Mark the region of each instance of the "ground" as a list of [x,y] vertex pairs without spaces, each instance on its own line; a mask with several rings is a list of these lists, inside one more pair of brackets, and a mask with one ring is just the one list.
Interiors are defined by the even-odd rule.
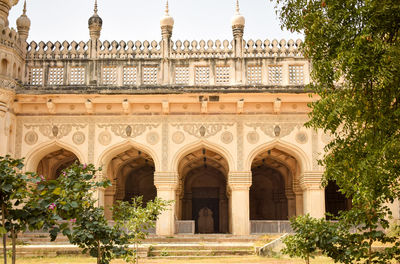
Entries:
[[[207,264],[216,263],[225,263],[234,264],[241,263],[274,264],[297,264],[304,263],[304,261],[297,259],[279,258],[281,259],[273,258],[266,258],[258,257],[252,256],[254,257],[238,257],[220,258],[216,258],[176,259],[141,259],[138,263],[145,264],[186,264],[209,263]],[[94,264],[97,262],[94,258],[80,257],[56,257],[54,258],[21,258],[16,261],[20,264],[35,264],[39,263],[44,264]],[[319,257],[311,261],[312,264],[333,264],[334,262],[324,257]],[[125,264],[127,263],[121,260],[117,260],[112,262],[112,264]]]

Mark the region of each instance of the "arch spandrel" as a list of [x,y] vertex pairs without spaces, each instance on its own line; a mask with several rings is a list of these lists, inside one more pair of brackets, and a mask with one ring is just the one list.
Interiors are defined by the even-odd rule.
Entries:
[[220,155],[227,163],[228,167],[226,172],[234,171],[236,167],[235,165],[235,161],[231,154],[223,147],[219,145],[210,142],[206,140],[199,140],[195,142],[188,144],[177,150],[174,154],[172,159],[170,171],[174,171],[179,172],[179,167],[182,160],[185,156],[200,149],[204,148],[212,151]]
[[86,157],[82,154],[80,150],[69,144],[64,143],[58,140],[53,140],[53,141],[41,143],[27,153],[25,158],[26,166],[26,171],[36,171],[38,165],[41,160],[47,155],[58,150],[63,149],[67,150],[73,153],[78,159],[80,163],[87,163]]
[[148,146],[135,142],[131,140],[125,140],[125,141],[115,144],[111,146],[106,149],[100,154],[98,159],[95,165],[98,167],[103,167],[103,171],[105,169],[104,166],[107,166],[112,159],[119,154],[133,148],[141,151],[145,153],[151,157],[154,163],[155,168],[156,172],[161,170],[161,165],[159,156],[154,149],[148,147]]
[[297,146],[293,144],[277,139],[279,140],[275,140],[261,144],[253,148],[249,153],[245,162],[245,170],[251,170],[251,167],[254,160],[259,154],[268,150],[274,149],[274,148],[286,153],[294,157],[298,163],[300,168],[300,173],[311,170],[312,167],[310,159],[304,151]]

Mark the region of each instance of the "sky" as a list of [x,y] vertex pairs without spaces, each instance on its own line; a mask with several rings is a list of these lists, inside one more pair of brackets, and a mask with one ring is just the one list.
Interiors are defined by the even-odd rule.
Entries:
[[[27,0],[27,14],[31,21],[31,25],[28,42],[32,40],[37,41],[85,41],[89,40],[88,19],[93,13],[94,0]],[[103,20],[103,28],[101,34],[101,40],[116,41],[161,40],[161,31],[159,22],[164,13],[166,0],[98,0],[99,15]],[[218,40],[232,39],[231,19],[235,11],[235,0],[169,0],[170,14],[174,19],[173,40]],[[253,40],[294,39],[303,38],[302,35],[290,33],[281,29],[280,22],[274,8],[274,4],[269,0],[240,0],[240,12],[246,17],[246,24],[244,38]],[[10,10],[9,20],[10,26],[16,28],[16,19],[22,14],[23,0],[20,0],[18,4]]]

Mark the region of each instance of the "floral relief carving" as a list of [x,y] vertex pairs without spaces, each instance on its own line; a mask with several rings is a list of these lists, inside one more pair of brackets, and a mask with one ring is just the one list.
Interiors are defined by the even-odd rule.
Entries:
[[208,138],[213,136],[220,132],[223,129],[227,129],[227,127],[232,126],[234,125],[231,123],[187,123],[185,124],[172,124],[172,126],[178,128],[178,129],[182,129],[190,135],[194,136],[198,138]]
[[124,138],[134,138],[141,135],[148,129],[150,130],[159,126],[159,124],[106,124],[102,125],[98,125],[99,128],[110,128],[111,132],[112,132],[117,136]]
[[34,124],[36,125],[25,125],[25,128],[30,129],[38,128],[39,132],[44,136],[48,137],[50,139],[60,139],[66,136],[71,132],[73,128],[77,129],[77,130],[85,128],[88,125],[76,124],[51,124],[41,125],[43,124],[38,125]]
[[255,130],[259,128],[262,132],[268,136],[273,137],[284,137],[290,134],[296,127],[299,129],[303,126],[301,123],[283,123],[279,124],[263,123],[248,123],[245,125],[252,128]]

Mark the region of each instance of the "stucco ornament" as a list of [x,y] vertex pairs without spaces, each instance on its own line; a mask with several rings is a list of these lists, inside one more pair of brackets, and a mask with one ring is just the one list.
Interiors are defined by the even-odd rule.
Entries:
[[183,132],[179,131],[178,131],[174,133],[173,133],[172,137],[172,141],[176,144],[180,144],[184,142],[185,138],[185,136]]
[[159,134],[156,132],[151,132],[147,134],[146,139],[147,143],[152,144],[150,145],[154,145],[158,143],[160,138]]
[[150,130],[159,126],[159,124],[106,124],[102,125],[98,125],[99,128],[111,128],[111,132],[112,132],[117,136],[124,138],[134,138],[141,135],[148,129]]
[[111,136],[111,134],[107,131],[103,131],[99,134],[98,138],[98,142],[103,145],[106,146],[110,144],[112,139]]
[[304,125],[301,123],[282,123],[278,124],[264,123],[249,123],[245,125],[247,126],[255,129],[259,129],[267,135],[267,136],[274,137],[283,137],[287,136],[296,128],[300,128]]
[[43,125],[39,124],[41,125],[26,125],[24,126],[28,129],[34,128],[38,128],[40,133],[44,136],[48,137],[50,139],[60,139],[68,135],[69,135],[73,128],[79,129],[83,129],[88,125],[72,124],[55,124]]
[[215,135],[221,131],[223,129],[227,129],[227,127],[232,126],[234,125],[230,123],[187,123],[185,124],[172,124],[172,126],[179,128],[177,129],[182,129],[190,135],[194,136],[198,138],[208,138]]
[[232,142],[233,140],[233,134],[231,132],[227,131],[223,133],[222,133],[221,137],[221,141],[226,144],[228,144]]
[[34,131],[28,131],[25,136],[25,142],[29,145],[33,145],[37,143],[38,137],[37,133]]
[[306,133],[304,132],[299,132],[297,133],[295,138],[298,143],[303,144],[307,143],[308,139],[308,137]]
[[84,143],[86,138],[84,133],[80,131],[78,131],[74,133],[72,137],[73,142],[77,145],[80,145]]
[[259,140],[259,134],[257,132],[253,131],[251,133],[250,131],[247,135],[247,141],[251,144],[256,144]]

